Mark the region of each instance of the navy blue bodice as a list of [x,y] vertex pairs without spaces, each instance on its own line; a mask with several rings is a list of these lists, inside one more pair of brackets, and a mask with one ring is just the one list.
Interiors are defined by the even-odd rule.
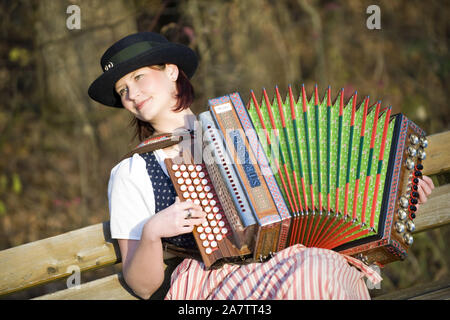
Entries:
[[[155,212],[157,213],[171,205],[175,202],[176,192],[170,178],[164,173],[153,152],[142,153],[141,156],[145,161],[148,174],[152,183],[155,201]],[[193,249],[197,248],[194,238],[191,232],[177,236],[168,238],[163,238],[163,241],[173,244],[179,247]]]

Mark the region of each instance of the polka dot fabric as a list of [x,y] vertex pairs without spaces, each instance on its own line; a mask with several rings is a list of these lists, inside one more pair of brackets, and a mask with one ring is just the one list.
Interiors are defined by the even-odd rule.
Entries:
[[[175,202],[176,192],[170,179],[164,172],[152,152],[140,154],[146,163],[146,168],[152,184],[155,201],[155,212],[157,213],[171,205]],[[194,238],[192,233],[185,234],[168,238],[163,238],[163,241],[175,245],[179,247],[193,249],[197,248]]]

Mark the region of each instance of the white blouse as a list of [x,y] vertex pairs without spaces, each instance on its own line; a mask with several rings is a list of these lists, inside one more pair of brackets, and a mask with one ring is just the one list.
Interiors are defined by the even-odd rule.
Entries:
[[[140,240],[143,227],[147,220],[155,214],[155,202],[152,184],[146,168],[146,162],[138,153],[119,162],[111,171],[108,187],[108,193],[110,220],[111,237],[114,239],[123,239]],[[168,174],[164,161],[166,154],[161,150],[156,150],[154,153],[157,160],[166,175]]]

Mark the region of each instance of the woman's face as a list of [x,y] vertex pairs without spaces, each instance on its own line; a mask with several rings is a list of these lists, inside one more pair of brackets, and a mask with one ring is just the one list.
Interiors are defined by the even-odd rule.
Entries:
[[170,112],[173,106],[177,103],[176,94],[176,82],[178,75],[178,69],[176,65],[171,64],[167,64],[162,71],[154,67],[145,67],[137,69],[129,73],[116,82],[115,89],[121,98],[122,105],[135,116],[142,121],[153,122],[157,120],[157,116],[165,112]]

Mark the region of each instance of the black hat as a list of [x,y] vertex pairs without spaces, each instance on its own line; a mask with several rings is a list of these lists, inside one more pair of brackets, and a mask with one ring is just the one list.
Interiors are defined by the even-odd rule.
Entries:
[[108,106],[117,107],[123,107],[119,96],[115,91],[114,87],[116,82],[125,75],[139,68],[146,66],[169,63],[175,64],[184,71],[188,78],[192,77],[197,67],[198,63],[197,57],[193,50],[184,45],[170,42],[163,36],[159,34],[151,32],[140,32],[125,37],[114,44],[104,52],[100,62],[103,73],[90,86],[88,90],[89,96],[94,100]]

